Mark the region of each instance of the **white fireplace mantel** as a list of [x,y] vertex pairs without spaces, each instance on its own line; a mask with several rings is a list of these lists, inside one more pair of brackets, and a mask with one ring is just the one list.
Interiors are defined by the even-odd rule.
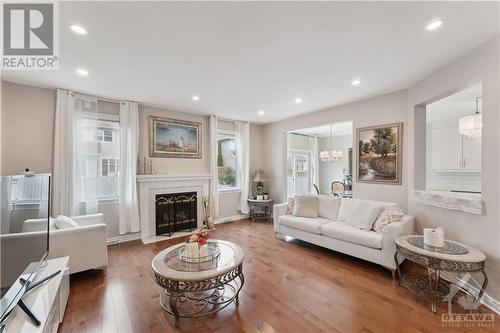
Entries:
[[[203,211],[202,198],[209,195],[210,191],[210,182],[212,178],[210,174],[190,174],[182,175],[160,174],[152,175],[136,175],[138,187],[140,220],[141,224],[141,238],[144,243],[149,243],[160,240],[168,239],[169,237],[156,235],[155,214],[155,205],[156,195],[187,192],[197,192],[197,211],[198,227],[202,227],[203,217]],[[173,237],[186,235],[186,233],[176,233]]]

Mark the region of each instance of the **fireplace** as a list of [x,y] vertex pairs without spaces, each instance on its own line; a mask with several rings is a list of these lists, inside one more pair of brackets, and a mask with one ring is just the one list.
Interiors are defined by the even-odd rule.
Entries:
[[156,235],[168,235],[169,237],[176,232],[181,231],[191,231],[197,228],[197,192],[186,192],[182,193],[160,194],[155,195],[156,225]]

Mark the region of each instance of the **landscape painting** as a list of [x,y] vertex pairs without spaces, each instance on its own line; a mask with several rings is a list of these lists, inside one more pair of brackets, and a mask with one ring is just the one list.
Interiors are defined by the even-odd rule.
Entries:
[[372,183],[401,184],[402,133],[402,123],[377,126],[357,129],[357,139],[359,144],[357,164],[358,176],[357,178],[358,182]]
[[176,120],[154,116],[150,116],[149,119],[150,157],[185,158],[201,158],[201,123]]

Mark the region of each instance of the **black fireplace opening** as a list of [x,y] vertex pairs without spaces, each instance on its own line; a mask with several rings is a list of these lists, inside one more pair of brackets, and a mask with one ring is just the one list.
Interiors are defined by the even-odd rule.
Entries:
[[181,231],[192,231],[197,228],[197,192],[183,192],[185,193],[161,194],[155,196],[156,220],[156,235],[166,235],[170,236],[176,232]]

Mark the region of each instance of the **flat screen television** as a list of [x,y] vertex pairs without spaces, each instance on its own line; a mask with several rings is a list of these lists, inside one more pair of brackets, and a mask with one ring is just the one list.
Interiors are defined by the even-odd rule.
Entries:
[[0,183],[1,224],[0,241],[0,274],[1,296],[0,321],[4,321],[19,301],[31,282],[35,281],[38,270],[43,266],[49,250],[50,191],[51,179],[50,174],[28,174],[24,175],[1,176]]

